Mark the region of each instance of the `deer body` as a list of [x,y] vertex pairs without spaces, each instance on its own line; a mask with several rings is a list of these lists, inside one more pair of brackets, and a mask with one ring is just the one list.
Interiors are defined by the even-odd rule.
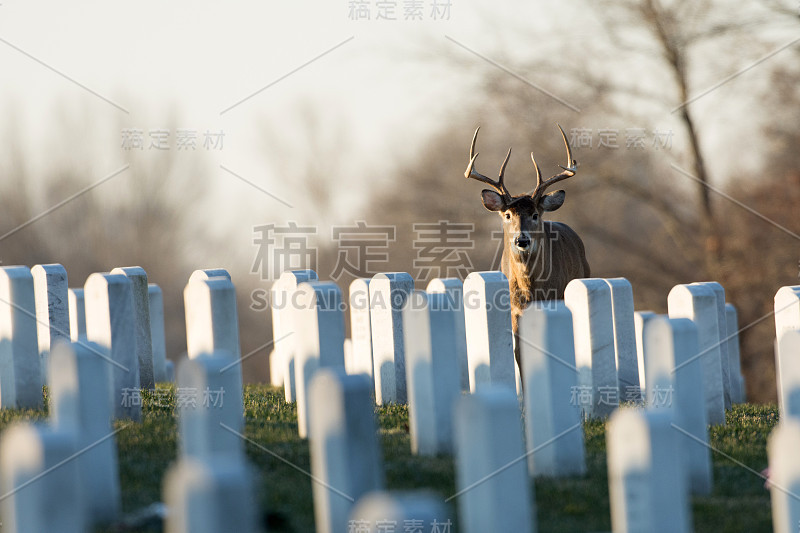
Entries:
[[573,176],[577,169],[577,163],[572,158],[571,150],[564,131],[559,126],[567,151],[567,166],[562,167],[562,172],[544,181],[532,153],[531,157],[537,177],[537,184],[532,193],[513,197],[503,183],[504,171],[511,153],[510,148],[501,167],[498,180],[492,180],[474,170],[474,163],[477,155],[474,150],[479,128],[475,131],[470,152],[470,161],[464,176],[489,184],[493,190],[487,189],[482,190],[482,200],[486,209],[499,213],[503,222],[504,237],[501,270],[509,280],[512,326],[515,339],[515,357],[520,368],[520,341],[518,333],[519,320],[525,308],[533,301],[563,299],[566,286],[572,279],[590,277],[590,270],[582,240],[567,224],[542,220],[542,214],[558,209],[564,203],[565,191],[560,190],[544,195],[546,188],[555,183]]
[[[533,301],[563,299],[566,286],[572,279],[590,277],[590,268],[586,259],[583,243],[575,231],[567,225],[559,222],[543,221],[541,240],[546,244],[539,249],[538,256],[527,262],[518,260],[513,253],[506,251],[505,246],[501,262],[501,269],[508,279],[509,283],[513,330],[516,335],[518,328],[518,322],[525,308]],[[558,265],[562,268],[553,268]]]

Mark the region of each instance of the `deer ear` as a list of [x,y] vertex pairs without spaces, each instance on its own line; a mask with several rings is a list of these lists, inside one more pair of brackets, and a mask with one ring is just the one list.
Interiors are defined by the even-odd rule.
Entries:
[[501,211],[506,209],[506,205],[504,200],[502,196],[496,192],[488,189],[484,189],[481,194],[484,207],[490,211]]
[[565,190],[559,190],[543,196],[539,201],[540,206],[542,207],[543,211],[554,211],[560,208],[563,204],[565,200]]

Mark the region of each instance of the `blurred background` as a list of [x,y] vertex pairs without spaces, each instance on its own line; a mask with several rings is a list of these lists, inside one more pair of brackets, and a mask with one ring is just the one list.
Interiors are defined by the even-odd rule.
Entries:
[[584,240],[593,276],[628,278],[633,285],[637,309],[666,312],[666,296],[673,284],[717,280],[737,307],[748,398],[760,402],[775,401],[773,296],[780,286],[800,284],[800,55],[800,5],[795,1],[623,0],[522,2],[395,0],[276,2],[77,2],[2,0],[0,7],[0,261],[5,265],[59,262],[66,267],[73,287],[81,287],[89,273],[139,264],[164,291],[169,357],[176,358],[186,349],[182,290],[191,272],[197,268],[227,267],[237,287],[245,380],[266,381],[271,337],[268,288],[283,268],[314,268],[322,279],[336,279],[346,295],[350,280],[382,271],[409,271],[422,289],[431,278],[499,268],[499,219],[480,205],[480,184],[463,179],[472,132],[480,124],[478,171],[492,177],[509,147],[514,147],[505,178],[514,195],[532,189],[535,177],[528,153],[533,150],[545,177],[556,173],[565,156],[556,123],[564,126],[581,169],[565,184],[567,203],[549,218],[569,223]]

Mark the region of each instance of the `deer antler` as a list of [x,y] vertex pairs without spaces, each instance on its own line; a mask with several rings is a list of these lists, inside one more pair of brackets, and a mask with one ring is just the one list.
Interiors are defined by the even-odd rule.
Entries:
[[557,124],[565,144],[567,155],[567,166],[558,165],[564,171],[555,175],[545,181],[542,181],[542,176],[539,168],[535,160],[533,153],[531,151],[531,157],[537,176],[537,184],[531,196],[536,200],[540,198],[548,187],[558,182],[574,176],[577,171],[577,163],[572,157],[571,148],[563,128]]
[[501,194],[506,202],[512,201],[512,196],[504,184],[504,174],[511,152],[510,148],[500,169],[499,176],[497,181],[491,179],[477,172],[474,168],[474,164],[476,159],[479,154],[474,152],[476,141],[480,127],[475,130],[470,150],[470,160],[467,168],[464,174],[467,179],[471,178],[489,185],[494,188],[497,192]]

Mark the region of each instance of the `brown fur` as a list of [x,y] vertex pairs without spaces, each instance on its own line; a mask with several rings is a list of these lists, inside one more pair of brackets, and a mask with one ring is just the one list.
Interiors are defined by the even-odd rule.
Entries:
[[[563,299],[566,286],[573,279],[590,277],[590,268],[586,258],[584,245],[577,233],[564,223],[540,220],[543,212],[558,209],[562,204],[565,196],[563,190],[536,199],[526,196],[514,197],[511,202],[507,202],[490,191],[483,190],[484,205],[487,209],[498,212],[504,221],[504,248],[500,268],[509,281],[512,327],[515,338],[515,357],[521,370],[519,327],[519,321],[525,308],[533,301]],[[528,252],[520,251],[515,244],[515,238],[522,233],[528,234],[534,244]]]

